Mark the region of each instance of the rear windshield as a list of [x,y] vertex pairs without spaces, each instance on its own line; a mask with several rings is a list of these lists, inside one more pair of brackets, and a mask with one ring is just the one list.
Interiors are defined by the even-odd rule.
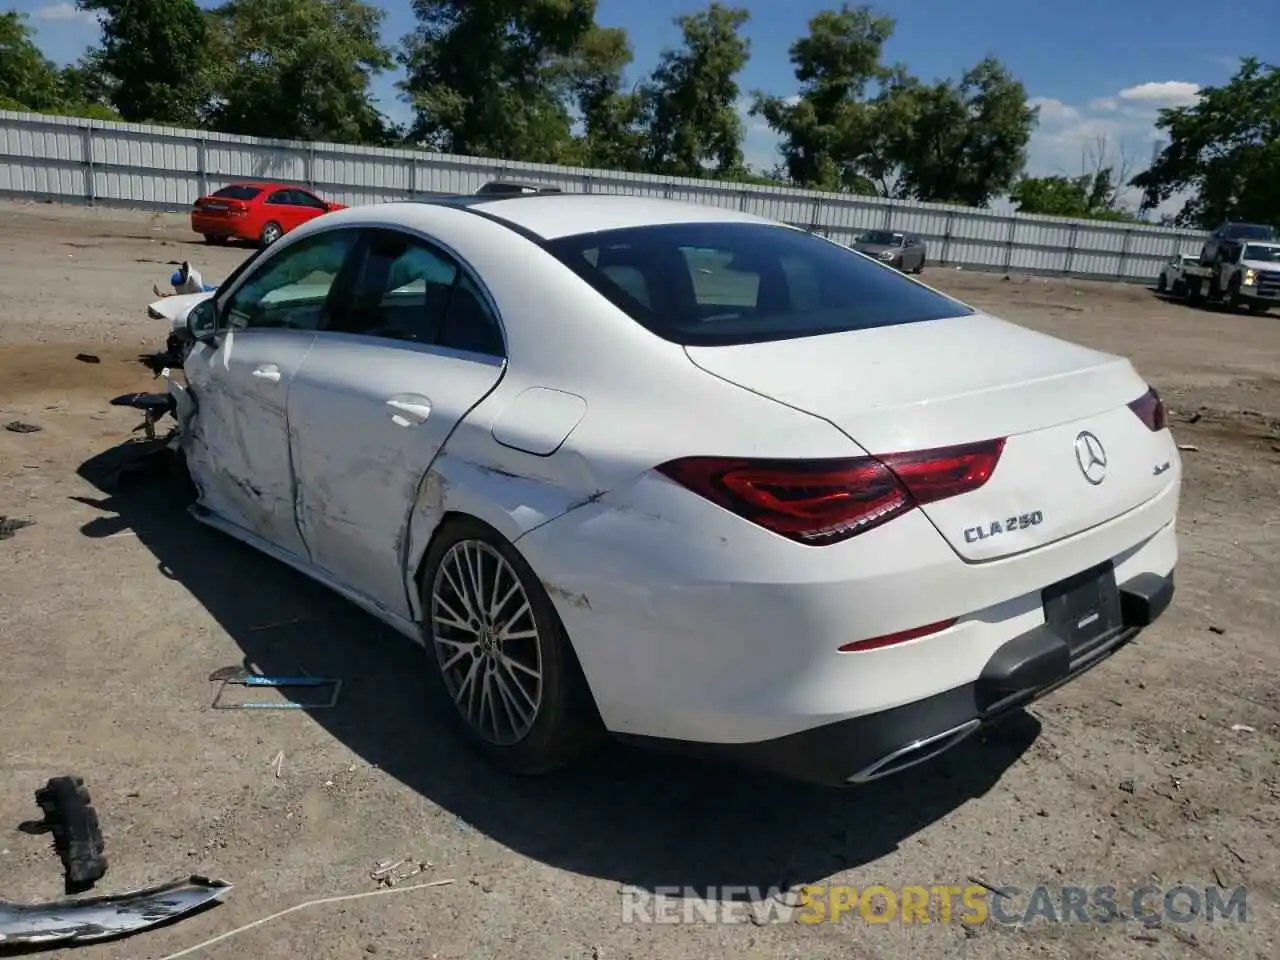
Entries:
[[219,190],[211,195],[214,197],[247,201],[253,199],[261,192],[261,188],[243,185],[232,185]]
[[803,231],[779,225],[748,223],[684,223],[624,229],[558,239],[547,244],[552,253],[636,321],[663,338],[687,346],[733,345],[789,339],[970,315],[973,310],[849,249]]

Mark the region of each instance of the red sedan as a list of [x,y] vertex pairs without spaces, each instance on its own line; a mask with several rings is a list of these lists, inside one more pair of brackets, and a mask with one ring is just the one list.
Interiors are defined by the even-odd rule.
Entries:
[[286,233],[309,220],[334,210],[343,209],[345,205],[325,201],[310,191],[301,187],[264,182],[243,182],[230,185],[196,201],[191,213],[192,230],[203,235],[206,243],[240,240],[253,242],[265,247],[273,243]]

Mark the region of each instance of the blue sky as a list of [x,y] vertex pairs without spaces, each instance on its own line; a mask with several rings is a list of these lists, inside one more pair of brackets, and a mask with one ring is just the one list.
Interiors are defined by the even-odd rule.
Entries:
[[[1158,107],[1192,102],[1198,88],[1223,82],[1232,74],[1239,57],[1280,51],[1280,18],[1275,0],[1232,0],[1228,29],[1213,29],[1224,21],[1200,0],[969,0],[912,0],[906,3],[875,3],[876,10],[897,17],[897,28],[885,51],[886,60],[903,62],[925,80],[955,75],[989,53],[1001,58],[1026,85],[1030,98],[1041,106],[1041,121],[1031,143],[1030,170],[1036,174],[1078,172],[1083,154],[1104,137],[1113,156],[1122,150],[1139,168],[1150,158],[1155,134],[1152,121]],[[751,60],[739,78],[744,95],[757,88],[788,96],[797,88],[786,51],[816,11],[839,6],[838,0],[737,0],[753,14],[744,31],[752,46]],[[662,49],[680,41],[672,17],[706,6],[702,0],[599,0],[597,22],[626,28],[637,56],[632,70],[636,78],[653,68]],[[16,0],[16,8],[28,13],[46,54],[60,63],[74,59],[96,39],[96,24],[67,1]],[[776,141],[766,126],[746,117],[748,161],[758,167],[773,166]],[[385,38],[396,42],[414,26],[408,1],[385,3]],[[395,76],[383,76],[374,87],[381,108],[397,120],[408,116],[394,89]]]

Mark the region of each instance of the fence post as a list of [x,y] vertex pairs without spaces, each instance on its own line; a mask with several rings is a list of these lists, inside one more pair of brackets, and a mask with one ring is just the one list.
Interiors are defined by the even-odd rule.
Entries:
[[1010,216],[1005,244],[1006,248],[1003,268],[1005,275],[1009,275],[1011,271],[1014,247],[1014,242],[1017,225],[1017,220]]
[[410,152],[408,159],[408,175],[409,179],[408,188],[408,194],[411,199],[417,196],[417,180],[418,160],[416,152]]
[[1066,257],[1063,272],[1065,276],[1071,276],[1073,273],[1075,255],[1078,243],[1079,223],[1072,223],[1071,228]]
[[197,143],[197,171],[199,196],[203,197],[209,194],[208,162],[207,153],[207,139],[201,136]]
[[813,199],[812,207],[810,217],[809,231],[815,234],[819,232],[819,220],[822,207],[822,199],[821,195],[816,195]]
[[91,124],[81,127],[82,148],[86,170],[86,181],[85,192],[87,204],[91,206],[95,206],[96,193],[93,128]]
[[1129,253],[1130,243],[1132,232],[1132,228],[1126,228],[1118,260],[1116,276],[1117,279],[1123,279],[1125,274],[1125,268]]
[[942,251],[939,260],[939,265],[946,265],[948,262],[950,244],[952,237],[952,231],[955,215],[954,211],[948,211],[945,223],[944,229]]
[[892,230],[893,212],[894,209],[892,203],[886,203],[882,229],[888,231]]
[[315,152],[314,143],[309,143],[306,159],[306,173],[308,186],[314,190],[315,186],[314,167],[315,169]]

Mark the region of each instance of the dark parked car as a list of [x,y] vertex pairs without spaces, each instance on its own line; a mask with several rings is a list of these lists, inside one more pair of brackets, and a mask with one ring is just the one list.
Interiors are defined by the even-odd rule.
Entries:
[[922,238],[914,234],[880,230],[875,230],[862,233],[853,244],[854,249],[905,272],[922,273],[926,260],[926,246]]
[[563,192],[557,187],[538,184],[502,181],[492,181],[485,184],[476,191],[476,195],[508,195],[513,196],[539,194],[557,194]]
[[1214,265],[1223,253],[1229,253],[1245,241],[1275,241],[1277,237],[1275,228],[1265,225],[1227,222],[1222,224],[1214,230],[1206,240],[1201,251],[1200,260],[1201,265]]

